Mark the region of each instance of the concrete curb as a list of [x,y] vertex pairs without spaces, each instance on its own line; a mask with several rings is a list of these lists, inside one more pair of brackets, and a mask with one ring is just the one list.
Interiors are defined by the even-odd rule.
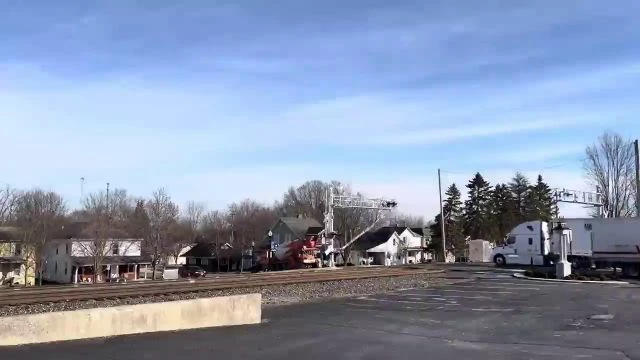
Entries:
[[3,317],[0,321],[0,346],[9,346],[106,337],[135,334],[237,325],[259,324],[261,320],[261,293],[165,302],[111,307]]
[[629,282],[621,281],[604,281],[582,280],[577,280],[555,279],[538,278],[526,276],[524,274],[516,273],[513,276],[513,277],[521,279],[537,281],[557,282],[570,283],[585,283],[596,284],[625,285],[629,285]]

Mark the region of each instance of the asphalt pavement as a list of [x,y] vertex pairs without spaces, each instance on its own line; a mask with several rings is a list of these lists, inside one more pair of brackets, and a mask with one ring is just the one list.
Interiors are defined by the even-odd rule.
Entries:
[[115,338],[6,348],[0,350],[0,359],[124,360],[193,358],[274,359],[413,359],[558,359],[640,359],[640,312],[636,309],[640,300],[640,286],[553,283],[514,279],[508,273],[470,270],[462,277],[458,271],[451,283],[424,289],[405,289],[387,293],[301,304],[264,308],[263,323],[259,325],[119,337]]

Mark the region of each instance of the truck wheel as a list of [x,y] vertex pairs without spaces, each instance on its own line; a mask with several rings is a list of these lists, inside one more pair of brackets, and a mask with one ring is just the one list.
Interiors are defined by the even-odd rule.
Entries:
[[500,254],[499,254],[494,257],[494,262],[497,266],[501,266],[505,265],[506,261],[504,256]]

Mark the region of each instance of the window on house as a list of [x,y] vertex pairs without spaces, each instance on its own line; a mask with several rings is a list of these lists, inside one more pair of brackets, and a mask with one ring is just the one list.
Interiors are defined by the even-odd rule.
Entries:
[[56,261],[55,266],[55,270],[54,270],[56,274],[58,271],[58,264]]
[[396,240],[394,237],[393,242],[394,247],[396,244]]
[[16,243],[15,246],[15,256],[21,256],[22,254],[22,244]]
[[68,271],[67,267],[68,269],[68,263],[65,263],[65,265],[64,274],[67,275]]
[[528,238],[528,244],[531,245],[533,244],[533,238]]
[[201,265],[208,265],[208,259],[204,258],[201,260]]
[[115,241],[112,245],[112,255],[119,255],[119,244],[116,242]]
[[59,250],[57,246],[56,249],[56,256],[59,252]]
[[65,244],[65,248],[66,254],[69,254],[69,244]]

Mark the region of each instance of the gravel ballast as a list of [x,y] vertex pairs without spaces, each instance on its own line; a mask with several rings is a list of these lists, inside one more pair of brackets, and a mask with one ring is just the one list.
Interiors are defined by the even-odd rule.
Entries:
[[156,296],[150,296],[131,298],[60,302],[56,303],[7,306],[0,307],[0,316],[7,316],[93,308],[161,302],[209,297],[225,296],[261,292],[264,305],[281,305],[330,298],[343,297],[386,292],[400,289],[417,288],[422,288],[446,281],[441,274],[414,274],[416,275],[348,280],[342,280],[284,285],[273,285],[260,287],[240,288]]

